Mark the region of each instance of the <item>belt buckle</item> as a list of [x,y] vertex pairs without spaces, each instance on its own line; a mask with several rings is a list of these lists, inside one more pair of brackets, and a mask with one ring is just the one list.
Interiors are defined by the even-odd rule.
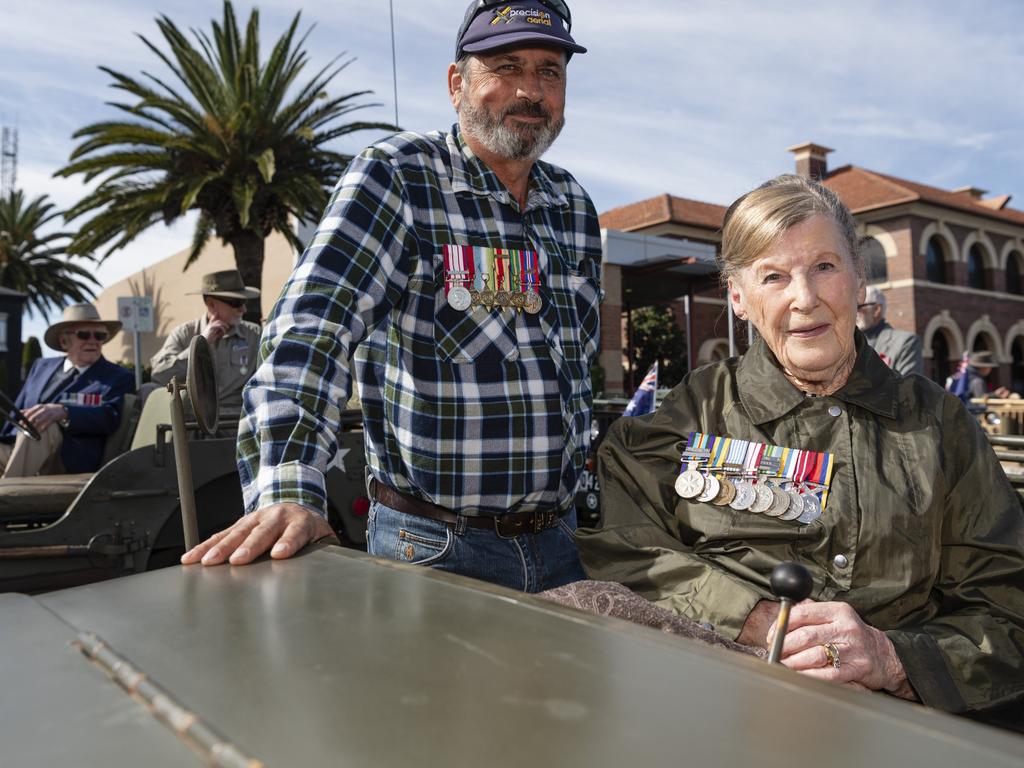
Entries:
[[517,534],[514,532],[510,534],[505,527],[508,516],[496,515],[493,519],[495,530],[498,536],[505,538],[512,538]]
[[538,512],[534,514],[534,520],[533,533],[538,534],[547,529],[553,527],[557,512],[553,511],[548,511],[546,512]]

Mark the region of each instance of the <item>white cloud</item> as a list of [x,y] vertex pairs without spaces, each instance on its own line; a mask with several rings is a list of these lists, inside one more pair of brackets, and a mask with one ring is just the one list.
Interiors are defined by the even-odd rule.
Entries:
[[[951,187],[969,183],[1024,199],[1019,170],[1024,159],[1024,103],[1019,98],[1024,55],[1018,32],[1024,25],[1024,6],[1014,0],[906,0],[896,3],[880,0],[767,3],[756,0],[631,1],[575,0],[574,36],[591,50],[569,64],[568,126],[548,158],[572,170],[591,192],[600,210],[666,192],[724,204],[765,178],[793,168],[784,147],[809,139],[835,147],[834,164],[853,163],[910,179]],[[75,182],[48,178],[71,153],[73,129],[113,114],[102,102],[115,96],[99,63],[131,73],[162,68],[134,33],[158,39],[154,17],[164,12],[181,26],[207,28],[221,5],[209,0],[98,0],[85,4],[71,0],[48,0],[5,8],[5,47],[0,53],[0,122],[17,120],[21,130],[22,182],[36,194],[47,192],[63,205],[71,204],[83,188]],[[394,0],[401,125],[421,131],[448,127],[454,118],[445,90],[445,73],[465,3],[448,0]],[[393,120],[391,56],[388,3],[340,0],[303,10],[301,29],[317,24],[308,39],[309,75],[343,50],[357,59],[334,84],[337,91],[372,89],[383,106],[354,115],[354,119]],[[160,228],[99,270],[106,282],[188,244],[188,225],[168,231]],[[293,0],[259,1],[265,45],[282,31],[297,9]],[[351,137],[342,148],[354,151],[374,137],[368,133]],[[247,17],[249,5],[236,2],[237,15]]]

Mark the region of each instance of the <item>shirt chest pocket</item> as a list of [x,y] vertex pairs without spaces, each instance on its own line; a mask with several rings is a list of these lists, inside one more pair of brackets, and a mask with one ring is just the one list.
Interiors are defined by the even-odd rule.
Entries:
[[582,351],[584,359],[593,359],[596,354],[600,340],[599,304],[601,297],[601,290],[597,280],[581,272],[571,270],[566,272],[550,274],[548,281],[551,298],[559,315],[560,324],[563,330],[570,329],[578,335],[578,339],[563,339],[563,342],[576,342]]
[[250,360],[248,350],[248,344],[242,342],[240,343],[234,343],[230,348],[230,363],[232,367],[240,371],[244,371],[248,368]]
[[[514,311],[496,306],[472,306],[464,310],[455,309],[448,302],[445,289],[446,268],[444,254],[440,252],[435,254],[433,262],[432,286],[434,299],[433,316],[435,354],[440,360],[457,364],[471,363],[478,366],[499,365],[503,362],[518,360],[519,350],[516,332],[516,319]],[[454,270],[470,269],[469,264],[451,265]],[[468,290],[474,287],[465,281],[461,286]],[[463,258],[467,263],[473,256],[463,254]],[[496,298],[493,291],[480,293]]]
[[443,285],[438,292],[435,301],[434,335],[439,359],[456,363],[478,363],[510,361],[519,359],[519,351],[515,328],[515,313],[509,310],[489,309],[485,307],[472,307],[465,311],[459,311],[447,305]]

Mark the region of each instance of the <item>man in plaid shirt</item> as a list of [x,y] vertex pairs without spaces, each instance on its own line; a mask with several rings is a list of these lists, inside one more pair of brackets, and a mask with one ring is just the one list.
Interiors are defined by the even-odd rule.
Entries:
[[264,332],[261,365],[247,387],[239,438],[239,465],[248,515],[184,555],[182,562],[246,564],[269,549],[273,558],[285,558],[332,531],[327,524],[324,474],[335,456],[340,407],[348,400],[354,377],[362,402],[371,504],[367,535],[370,554],[445,569],[532,592],[584,578],[573,540],[573,493],[589,445],[590,368],[599,344],[600,236],[591,199],[568,172],[538,160],[563,128],[566,65],[573,52],[586,52],[572,40],[570,10],[559,0],[473,1],[465,16],[448,76],[450,97],[460,120],[450,133],[397,134],[357,156],[337,186],[320,227],[288,282]]

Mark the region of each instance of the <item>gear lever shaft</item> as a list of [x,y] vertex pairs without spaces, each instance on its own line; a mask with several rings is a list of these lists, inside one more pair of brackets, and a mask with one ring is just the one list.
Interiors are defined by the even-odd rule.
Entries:
[[781,604],[776,624],[776,630],[769,656],[769,663],[779,663],[788,623],[791,606],[807,598],[812,591],[813,583],[809,572],[804,566],[793,562],[786,562],[780,564],[773,569],[770,579],[772,591],[780,599]]

